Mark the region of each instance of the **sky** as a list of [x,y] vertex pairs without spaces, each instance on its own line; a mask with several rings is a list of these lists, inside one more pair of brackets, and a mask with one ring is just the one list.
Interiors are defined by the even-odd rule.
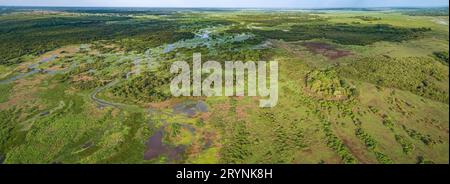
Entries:
[[359,8],[362,7],[424,7],[445,6],[449,5],[448,0],[0,0],[0,6],[67,6],[90,7],[212,7],[223,8],[227,7],[258,8],[328,8],[351,7]]

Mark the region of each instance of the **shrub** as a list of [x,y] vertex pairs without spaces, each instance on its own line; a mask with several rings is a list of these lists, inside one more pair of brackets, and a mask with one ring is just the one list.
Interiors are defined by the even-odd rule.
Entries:
[[334,70],[315,70],[308,73],[305,80],[306,86],[308,90],[316,96],[324,99],[333,100],[341,100],[348,99],[354,97],[358,94],[356,87],[350,84],[344,79],[339,78]]

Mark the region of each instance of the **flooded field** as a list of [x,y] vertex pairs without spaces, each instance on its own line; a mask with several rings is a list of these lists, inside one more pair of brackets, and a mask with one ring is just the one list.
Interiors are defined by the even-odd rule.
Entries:
[[208,112],[208,108],[205,102],[201,101],[196,102],[194,101],[188,101],[181,103],[174,106],[173,108],[173,112],[175,113],[184,114],[190,117],[192,117],[201,112]]
[[[164,120],[161,121],[165,124],[160,128],[150,137],[146,143],[146,150],[144,154],[144,160],[150,160],[158,158],[162,156],[166,157],[170,162],[176,162],[182,160],[183,156],[190,145],[178,144],[180,145],[170,145],[164,142],[165,136],[171,136],[166,134],[170,132],[169,126],[177,127],[177,130],[182,130],[189,134],[193,136],[197,133],[197,129],[192,125],[185,123],[173,123],[169,124]],[[206,103],[202,101],[192,101],[188,100],[175,105],[172,108],[173,114],[168,115],[172,117],[176,115],[183,115],[188,117],[186,118],[191,118],[195,116],[200,113],[208,112],[208,108]],[[213,143],[208,139],[205,147],[208,147]],[[158,112],[152,111],[153,115]]]
[[181,160],[182,156],[182,154],[185,150],[185,146],[175,146],[167,145],[163,142],[164,132],[164,127],[162,127],[162,128],[152,135],[146,143],[147,150],[145,151],[144,155],[144,159],[146,160],[150,160],[158,158],[161,156],[165,156],[171,161],[177,161]]

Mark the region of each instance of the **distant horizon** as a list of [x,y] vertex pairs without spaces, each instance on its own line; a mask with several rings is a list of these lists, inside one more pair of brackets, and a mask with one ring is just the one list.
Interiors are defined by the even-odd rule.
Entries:
[[30,0],[17,0],[13,1],[9,0],[0,0],[0,6],[15,7],[60,7],[101,8],[238,8],[247,9],[251,8],[262,9],[323,9],[346,8],[423,8],[448,7],[449,5],[447,0],[429,0],[425,1],[419,0],[345,0],[319,0],[315,1],[303,0],[243,0],[238,1],[232,0],[217,0],[213,1],[203,0],[150,0],[98,0],[94,1],[90,0],[67,0],[63,1],[53,0],[42,0],[38,1]]
[[307,7],[304,8],[300,7],[205,7],[199,6],[195,7],[185,6],[186,7],[176,6],[171,7],[169,6],[62,6],[40,5],[0,5],[0,7],[34,8],[137,8],[135,9],[142,8],[166,8],[181,9],[185,8],[200,9],[209,9],[207,8],[214,9],[300,9],[298,10],[305,9],[366,9],[389,8],[419,8],[417,9],[424,8],[422,9],[431,8],[449,8],[449,6],[448,5],[436,6],[390,6],[370,7],[372,6],[364,7],[319,7],[315,8]]

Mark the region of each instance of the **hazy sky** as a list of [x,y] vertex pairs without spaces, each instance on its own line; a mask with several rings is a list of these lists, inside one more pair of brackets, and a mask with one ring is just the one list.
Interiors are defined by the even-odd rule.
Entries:
[[420,7],[443,6],[448,6],[448,0],[0,0],[0,5],[9,6],[66,6],[105,7],[250,7],[273,8],[318,8],[341,7]]

